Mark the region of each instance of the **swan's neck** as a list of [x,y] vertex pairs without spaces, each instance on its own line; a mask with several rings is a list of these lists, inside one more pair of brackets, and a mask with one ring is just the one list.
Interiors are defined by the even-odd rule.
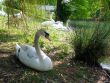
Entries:
[[50,16],[50,20],[54,22],[53,18],[52,20],[53,14],[53,12]]
[[53,15],[50,15],[50,20],[52,20]]
[[34,41],[34,46],[36,50],[36,52],[39,57],[39,58],[43,59],[43,57],[41,53],[41,48],[40,50],[39,42],[40,34],[38,33],[36,33]]

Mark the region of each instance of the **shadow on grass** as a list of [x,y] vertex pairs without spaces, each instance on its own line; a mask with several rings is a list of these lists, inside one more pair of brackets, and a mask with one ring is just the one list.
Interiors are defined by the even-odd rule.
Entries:
[[10,42],[15,41],[15,42],[24,37],[23,36],[23,35],[16,34],[12,34],[7,31],[3,30],[0,30],[0,42]]
[[[89,68],[82,66],[83,67],[74,65],[71,66],[71,65],[68,60],[65,60],[60,64],[56,66],[54,66],[53,70],[45,72],[43,72],[37,71],[25,66],[16,58],[14,54],[6,53],[0,53],[0,83],[74,83],[72,82],[76,83],[80,83],[82,81],[84,83],[84,81],[86,81],[85,83],[97,83],[93,81],[97,79],[95,79],[92,78],[96,78],[97,75],[95,74],[95,76],[96,77],[92,77],[94,72],[92,73],[91,71],[95,71],[92,68],[92,70]],[[90,78],[94,79],[92,81],[89,81],[82,77],[84,77],[84,74],[88,80],[88,78],[92,79]],[[56,56],[52,56],[51,58],[56,58]],[[57,62],[54,59],[53,63]],[[95,72],[96,74],[98,72]]]
[[12,56],[8,53],[0,53],[0,83],[9,83],[13,80],[17,80],[15,79],[21,76],[20,72],[23,70],[17,68],[16,66],[17,65],[13,63],[14,57]]

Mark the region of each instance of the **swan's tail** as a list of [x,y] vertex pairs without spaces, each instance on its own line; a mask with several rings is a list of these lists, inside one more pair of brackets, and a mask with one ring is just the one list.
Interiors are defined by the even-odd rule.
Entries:
[[20,48],[21,48],[20,45],[19,46],[16,42],[16,56],[18,57],[19,56]]

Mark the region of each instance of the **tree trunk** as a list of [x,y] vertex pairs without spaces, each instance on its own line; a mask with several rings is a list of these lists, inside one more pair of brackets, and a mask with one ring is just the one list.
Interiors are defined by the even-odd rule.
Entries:
[[55,21],[59,21],[57,20],[62,21],[61,19],[62,13],[61,15],[62,7],[62,3],[61,5],[62,0],[57,0],[57,5],[56,12],[56,16]]

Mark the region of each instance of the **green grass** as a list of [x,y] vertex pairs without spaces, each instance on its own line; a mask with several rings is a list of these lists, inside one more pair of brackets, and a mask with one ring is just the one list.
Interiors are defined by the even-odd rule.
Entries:
[[[5,44],[12,44],[13,49],[14,48],[13,44],[17,42],[21,44],[25,44],[24,43],[28,44],[33,45],[34,38],[34,34],[38,31],[37,30],[41,28],[41,25],[40,27],[40,23],[34,20],[34,21],[31,19],[30,19],[27,21],[28,27],[23,24],[21,25],[24,25],[20,27],[20,26],[18,27],[10,26],[9,29],[7,25],[5,25],[6,21],[7,22],[5,17],[5,21],[3,17],[0,17],[1,21],[0,22],[0,41]],[[67,35],[68,37],[67,33],[69,32],[57,31],[56,29],[52,29],[52,27],[49,27],[49,29],[46,29],[47,28],[43,27],[42,28],[45,28],[49,33],[50,33],[50,37],[52,41],[50,42],[48,42],[45,38],[41,37],[40,42],[41,47],[46,47],[47,51],[50,51],[52,47],[53,48],[60,47],[60,48],[63,52],[62,48],[65,49],[67,49],[67,47],[65,48],[60,46],[63,44],[64,45],[68,42],[64,39],[67,39]],[[3,22],[4,24],[5,26],[3,26]]]

